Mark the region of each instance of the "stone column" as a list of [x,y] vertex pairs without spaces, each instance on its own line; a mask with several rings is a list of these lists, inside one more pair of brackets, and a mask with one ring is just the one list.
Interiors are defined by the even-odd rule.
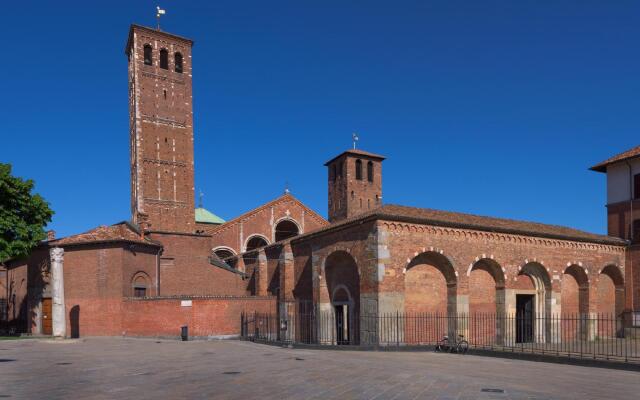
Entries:
[[63,258],[64,250],[61,248],[55,247],[50,250],[51,268],[52,303],[52,332],[54,337],[58,338],[62,338],[66,337],[66,314],[64,296]]

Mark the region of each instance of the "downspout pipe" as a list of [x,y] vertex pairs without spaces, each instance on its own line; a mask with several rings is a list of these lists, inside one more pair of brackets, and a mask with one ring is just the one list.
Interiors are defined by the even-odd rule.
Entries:
[[163,247],[160,247],[156,255],[156,296],[160,296],[160,257],[163,251]]
[[[633,174],[631,163],[626,159],[626,164],[628,168],[629,172],[629,180],[630,198],[629,202],[630,214],[630,232],[629,236],[630,240],[630,248],[634,243],[635,240],[634,235],[634,221],[633,214],[634,210],[633,205],[634,201]],[[635,309],[634,294],[633,258],[630,253],[629,258],[629,271],[630,281],[629,287],[631,292],[631,296],[632,325],[635,321]]]

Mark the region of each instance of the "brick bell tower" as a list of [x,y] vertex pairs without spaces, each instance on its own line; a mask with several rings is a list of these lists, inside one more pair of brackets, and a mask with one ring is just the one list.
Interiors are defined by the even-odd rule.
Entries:
[[193,127],[191,50],[193,42],[188,39],[147,27],[131,25],[125,52],[128,58],[130,125],[131,203],[132,221],[152,231],[193,232],[195,228]]
[[324,164],[328,169],[328,209],[329,221],[333,223],[379,207],[382,203],[382,162],[386,157],[363,151],[354,149],[346,151]]

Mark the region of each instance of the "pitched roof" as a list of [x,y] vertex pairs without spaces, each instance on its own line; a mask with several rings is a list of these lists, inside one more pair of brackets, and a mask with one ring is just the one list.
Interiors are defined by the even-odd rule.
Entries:
[[380,155],[356,149],[349,149],[332,158],[324,164],[326,166],[338,158],[346,154],[351,154],[363,156],[381,160],[385,160],[385,157]]
[[212,229],[207,229],[207,233],[213,234],[224,229],[232,224],[249,217],[283,200],[289,199],[297,202],[300,206],[304,208],[306,213],[320,222],[325,224],[329,224],[324,218],[311,209],[306,206],[300,201],[288,192],[281,196],[256,208],[245,213],[228,221],[221,225],[213,227]]
[[640,157],[640,146],[636,146],[636,147],[616,155],[610,158],[591,167],[590,170],[598,172],[606,172],[607,166],[608,166],[614,163],[634,158]]
[[195,220],[197,223],[220,224],[225,223],[225,220],[214,214],[204,208],[199,207],[195,209]]
[[385,205],[376,209],[330,225],[291,239],[293,241],[303,240],[309,237],[347,225],[369,219],[374,220],[378,219],[466,229],[539,237],[594,243],[617,245],[621,246],[627,244],[625,240],[613,237],[591,233],[568,227],[516,220],[482,216],[462,213],[395,205]]
[[161,247],[161,245],[148,239],[141,237],[136,227],[128,222],[122,222],[109,226],[100,226],[86,232],[50,241],[48,243],[53,246],[59,246],[94,243],[121,242],[137,243],[152,246]]

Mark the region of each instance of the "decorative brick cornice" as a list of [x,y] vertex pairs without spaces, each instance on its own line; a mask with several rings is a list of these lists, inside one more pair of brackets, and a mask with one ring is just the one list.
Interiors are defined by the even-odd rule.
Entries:
[[428,235],[456,237],[464,239],[468,239],[482,241],[488,241],[518,244],[527,244],[559,248],[564,248],[586,250],[595,250],[619,253],[625,253],[625,246],[618,246],[595,243],[581,242],[568,240],[552,239],[512,234],[489,232],[475,230],[455,228],[448,228],[436,226],[414,224],[399,222],[382,221],[382,226],[389,231],[394,232],[404,232],[423,233]]

